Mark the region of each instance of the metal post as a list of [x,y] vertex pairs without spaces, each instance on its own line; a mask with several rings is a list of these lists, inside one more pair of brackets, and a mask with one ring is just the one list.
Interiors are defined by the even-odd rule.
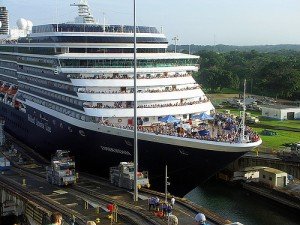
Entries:
[[134,0],[134,202],[137,202],[138,200],[138,191],[137,182],[138,176],[137,178],[138,166],[138,148],[137,129],[137,65],[136,46],[136,0]]
[[103,13],[103,32],[106,32],[106,22],[105,13]]
[[245,135],[244,137],[245,131],[245,115],[246,107],[245,102],[246,86],[246,78],[244,81],[244,86],[243,101],[243,110],[242,125],[242,139],[240,140],[244,141],[245,139]]
[[171,40],[174,40],[175,44],[175,50],[174,48],[176,54],[177,50],[177,41],[179,40],[178,36],[176,36]]
[[167,203],[168,187],[167,189],[168,183],[167,169],[167,165],[166,164],[165,171],[165,203]]

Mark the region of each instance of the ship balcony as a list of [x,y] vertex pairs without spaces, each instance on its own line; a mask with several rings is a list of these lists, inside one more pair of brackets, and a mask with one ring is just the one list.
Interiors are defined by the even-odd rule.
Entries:
[[[74,86],[83,87],[96,87],[94,86],[101,87],[133,87],[134,85],[134,80],[132,79],[71,79],[71,81]],[[188,84],[192,84],[196,83],[192,76],[187,76],[185,77],[161,78],[145,79],[137,79],[137,86],[143,87],[143,86],[147,87],[156,86],[180,85]]]
[[[197,104],[178,106],[161,107],[145,108],[137,108],[137,116],[140,117],[163,116],[168,115],[187,114],[191,114],[206,111],[207,111],[214,108],[213,107],[210,101],[206,101],[208,102],[200,102]],[[90,116],[101,117],[118,117],[122,118],[127,117],[133,117],[134,113],[134,109],[132,108],[96,108],[84,107],[84,112],[85,110],[86,115]]]
[[[188,99],[189,98],[200,97],[204,95],[203,91],[199,88],[197,89],[188,90],[180,91],[175,91],[161,92],[151,93],[149,92],[137,93],[137,100],[140,101],[145,101],[166,100],[176,100],[184,98]],[[133,101],[134,97],[134,93],[124,93],[121,92],[117,93],[77,93],[80,100],[87,101],[95,102],[96,101],[100,102],[113,101]]]
[[[74,67],[61,67],[61,72],[65,74],[83,74],[87,73],[92,74],[110,74],[114,73],[125,74],[133,74],[134,70],[134,68],[133,67],[127,68],[117,67],[109,68],[103,67],[99,68],[95,67],[82,67],[78,68]],[[175,65],[171,67],[149,67],[137,68],[137,73],[155,73],[174,72],[195,71],[198,71],[198,65],[194,65],[176,66]]]

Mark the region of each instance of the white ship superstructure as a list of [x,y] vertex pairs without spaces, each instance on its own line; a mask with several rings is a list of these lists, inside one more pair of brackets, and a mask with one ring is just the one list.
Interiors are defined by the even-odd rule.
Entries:
[[[96,24],[86,1],[73,5],[78,7],[78,16],[74,22],[33,26],[32,32],[25,37],[14,40],[9,39],[3,40],[0,46],[0,99],[2,103],[2,116],[6,118],[7,130],[33,146],[44,146],[50,150],[64,147],[73,148],[76,154],[81,154],[79,158],[89,160],[95,155],[106,161],[102,166],[107,168],[121,161],[128,161],[133,154],[132,143],[133,108],[134,104],[133,26]],[[162,160],[156,169],[168,163],[169,171],[184,172],[176,167],[178,160],[186,161],[182,168],[198,165],[197,159],[206,157],[204,165],[211,168],[211,173],[202,175],[203,180],[237,157],[260,144],[261,140],[250,131],[240,140],[237,129],[239,125],[235,122],[225,123],[236,132],[216,137],[212,131],[210,136],[203,138],[196,132],[183,131],[185,121],[192,123],[192,116],[201,113],[214,114],[214,107],[191,75],[198,70],[199,56],[167,52],[168,43],[166,37],[154,27],[138,26],[137,31],[137,111],[139,130],[138,134],[142,160],[140,164],[152,173],[149,164],[155,155]],[[175,125],[161,125],[160,119],[171,114],[181,123],[181,131],[177,132]],[[80,145],[90,145],[90,152],[81,152]],[[16,109],[10,113],[8,106]],[[28,31],[28,23],[22,29]]]

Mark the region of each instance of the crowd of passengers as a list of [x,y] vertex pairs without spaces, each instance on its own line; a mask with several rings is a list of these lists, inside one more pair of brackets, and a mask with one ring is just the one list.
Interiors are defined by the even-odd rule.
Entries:
[[[83,76],[85,75],[69,75],[70,78],[75,79],[133,79],[133,77],[126,75],[116,74],[118,75],[109,76],[105,75]],[[137,74],[137,79],[151,79],[164,78],[181,77],[185,77],[190,76],[192,75],[188,73],[182,74],[175,73],[177,74],[172,75],[168,74],[157,74],[156,76],[150,75],[143,75]]]
[[[198,89],[200,89],[200,86],[196,86],[192,87],[178,88],[160,89],[154,89],[138,90],[139,93],[156,93],[167,92],[182,91]],[[133,93],[133,89],[128,90],[124,91],[119,90],[113,91],[101,91],[87,90],[83,90],[81,89],[77,92],[82,93],[93,93],[110,94],[116,94],[129,93]]]
[[[202,100],[201,98],[197,101],[175,103],[157,104],[151,104],[140,105],[136,107],[138,108],[158,108],[167,107],[182,106],[199,104],[209,102],[210,100],[204,96]],[[131,108],[134,106],[130,105],[124,105],[123,102],[114,102],[114,105],[103,105],[102,103],[98,103],[97,105],[90,106],[92,105],[84,105],[84,107],[89,108],[103,108],[107,109],[118,108]]]
[[[226,142],[233,143],[237,143],[241,142],[241,134],[242,130],[240,127],[241,118],[234,118],[231,116],[219,113],[214,115],[214,120],[212,120],[207,123],[201,123],[197,125],[192,125],[194,124],[192,120],[188,120],[189,128],[182,126],[183,122],[177,123],[165,123],[153,124],[149,126],[138,125],[137,129],[141,132],[152,133],[159,135],[165,135],[203,140],[208,141]],[[245,133],[244,133],[247,138],[246,142],[255,142],[260,140],[260,136],[249,127],[247,125],[245,128]],[[135,128],[132,125],[122,126],[110,123],[107,121],[101,121],[100,123],[107,126],[115,127],[123,129],[132,130]],[[202,130],[208,131],[204,135],[200,134]]]
[[16,44],[19,42],[16,40],[6,39],[2,39],[1,41],[0,39],[0,44]]

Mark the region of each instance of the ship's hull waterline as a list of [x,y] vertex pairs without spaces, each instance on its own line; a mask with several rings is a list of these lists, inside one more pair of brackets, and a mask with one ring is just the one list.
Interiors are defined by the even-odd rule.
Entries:
[[[80,170],[92,173],[99,176],[108,177],[109,167],[118,165],[122,161],[133,161],[133,142],[132,138],[125,137],[81,128],[73,125],[49,115],[47,117],[49,121],[46,122],[39,118],[40,113],[38,110],[28,107],[26,113],[22,112],[0,102],[1,108],[0,115],[6,119],[5,130],[47,158],[58,149],[68,149],[75,155],[77,165]],[[171,184],[169,188],[171,194],[183,195],[212,176],[231,162],[243,155],[248,150],[232,152],[226,151],[217,151],[160,143],[152,141],[139,140],[139,166],[140,170],[149,170],[150,180],[154,188],[162,191],[164,186],[164,173],[165,165],[168,165],[168,173]],[[36,120],[30,122],[29,117]]]

